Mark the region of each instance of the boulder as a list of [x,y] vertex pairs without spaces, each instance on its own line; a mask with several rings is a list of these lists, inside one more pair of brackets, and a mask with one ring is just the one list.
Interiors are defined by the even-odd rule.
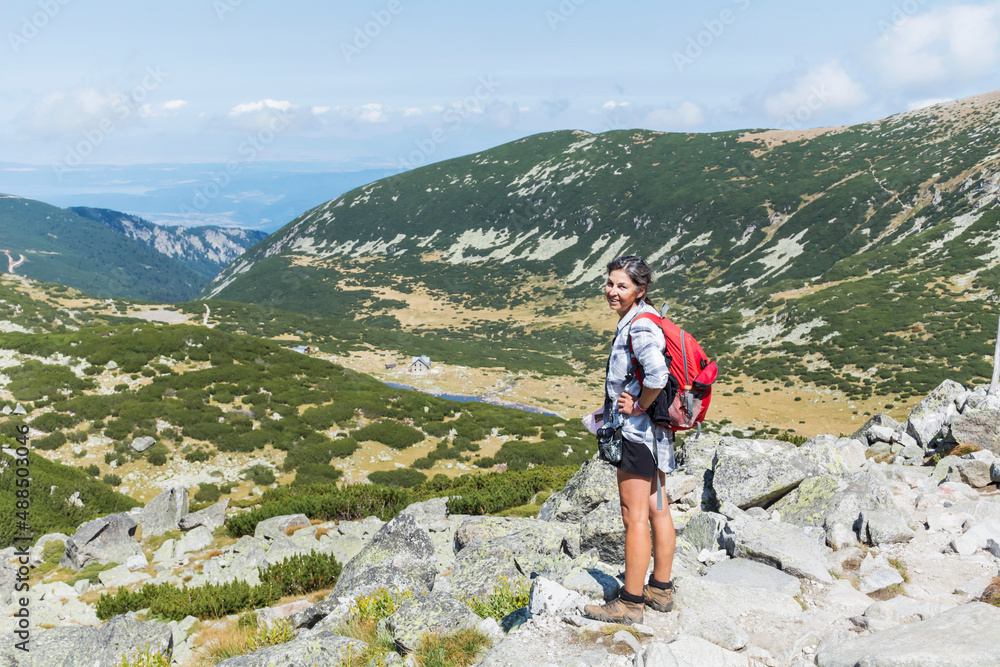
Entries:
[[862,576],[858,582],[858,589],[861,593],[868,594],[898,584],[902,584],[904,580],[899,571],[892,567],[880,567]]
[[98,579],[103,586],[110,588],[128,586],[135,583],[149,579],[150,575],[144,572],[135,572],[129,569],[126,564],[122,564],[115,567],[101,571],[98,575]]
[[951,424],[951,438],[959,444],[970,444],[989,451],[996,455],[1000,455],[1000,409],[988,406],[988,402],[981,407],[967,411],[953,420]]
[[154,445],[157,441],[152,437],[148,436],[144,436],[135,439],[130,443],[130,447],[136,452],[140,453],[145,451]]
[[721,547],[721,536],[727,520],[723,515],[710,512],[694,512],[688,514],[689,518],[683,525],[683,529],[677,531],[699,552],[703,550],[715,551]]
[[926,450],[934,446],[944,425],[950,423],[958,414],[958,408],[955,402],[958,397],[964,395],[966,391],[965,387],[951,380],[945,380],[912,409],[906,423],[906,432],[915,439],[920,446]]
[[368,545],[344,567],[335,587],[329,597],[367,595],[380,588],[412,590],[416,593],[430,591],[437,573],[435,551],[429,535],[411,515],[400,514],[383,526]]
[[296,514],[273,517],[260,522],[256,525],[255,530],[254,537],[259,538],[275,539],[280,536],[283,537],[287,536],[285,531],[291,528],[302,528],[310,525],[309,518],[304,514]]
[[827,570],[825,556],[819,544],[805,535],[799,528],[785,523],[759,520],[748,517],[739,517],[728,522],[723,534],[723,545],[731,557],[755,560],[774,566],[792,575],[823,583],[831,583],[833,579]]
[[[571,555],[579,551],[579,537],[575,525],[527,519],[509,524],[515,530],[510,533],[488,538],[484,536],[464,544],[456,556],[454,571],[449,578],[453,589],[468,595],[488,594],[499,584],[513,585],[527,582],[527,574],[570,568],[574,565]],[[492,530],[502,527],[495,523],[483,521],[487,517],[471,517],[463,522],[456,535],[456,547],[459,542],[458,534],[463,534],[468,538],[478,524],[492,524]],[[467,524],[474,527],[466,531]]]
[[447,519],[449,513],[447,507],[448,497],[442,497],[425,501],[414,503],[405,508],[402,512],[413,516],[421,526],[427,528],[429,524]]
[[860,665],[876,665],[883,667],[979,667],[996,663],[996,638],[1000,632],[1000,609],[981,602],[973,602],[946,611],[930,619],[889,628],[862,638],[832,646],[821,646],[816,655],[816,666],[821,667],[856,667]]
[[0,641],[0,664],[21,667],[59,667],[85,664],[89,667],[113,667],[121,663],[124,654],[131,661],[137,660],[138,651],[148,649],[153,654],[160,654],[169,661],[174,647],[172,634],[169,624],[137,621],[131,614],[115,617],[97,628],[74,624],[48,629],[32,628],[30,640],[30,653],[14,649],[14,643],[20,640],[9,634]]
[[877,546],[879,545],[906,542],[910,541],[915,535],[914,531],[909,527],[904,519],[898,512],[890,511],[870,510],[866,509],[862,511],[860,516],[858,534],[866,543]]
[[961,555],[969,555],[987,547],[989,539],[1000,542],[1000,519],[992,519],[970,527],[960,536],[951,541],[950,546],[957,553]]
[[60,562],[62,567],[71,567],[78,570],[93,562],[102,564],[126,562],[129,557],[141,553],[140,545],[134,537],[137,526],[136,520],[128,513],[118,513],[92,520],[80,526],[73,536],[65,540],[66,550]]
[[723,561],[713,566],[704,577],[705,581],[727,584],[743,588],[762,589],[781,593],[795,597],[801,593],[801,587],[799,579],[763,563],[751,560],[737,558]]
[[270,667],[277,665],[292,667],[307,667],[315,665],[337,665],[359,653],[365,648],[366,644],[359,640],[336,635],[327,631],[306,631],[288,643],[265,647],[245,655],[233,657],[217,663],[217,667]]
[[397,648],[404,653],[410,653],[414,651],[424,633],[445,634],[476,627],[482,619],[473,612],[467,604],[448,594],[433,592],[404,601],[396,612],[380,621],[377,628],[394,641]]
[[142,527],[142,534],[144,538],[161,535],[168,531],[177,530],[180,519],[188,513],[189,501],[187,487],[172,487],[166,489],[146,504],[139,514],[138,522]]
[[540,576],[532,580],[529,599],[529,612],[534,616],[550,615],[555,616],[579,612],[588,601],[582,595],[544,577]]
[[617,469],[595,456],[582,464],[580,469],[568,481],[565,487],[548,498],[541,507],[538,518],[545,521],[578,522],[600,504],[608,502],[618,502]]
[[900,430],[900,423],[887,414],[878,413],[873,416],[859,429],[852,434],[849,438],[860,440],[864,442],[869,442],[868,431],[874,427],[883,427],[895,431]]
[[30,551],[30,566],[35,567],[41,564],[46,545],[51,542],[62,542],[64,547],[68,536],[61,533],[52,533],[44,535],[37,540]]
[[580,520],[580,548],[584,550],[595,548],[604,562],[611,564],[624,564],[624,553],[625,531],[620,503],[617,499],[599,505]]
[[181,539],[176,542],[174,549],[174,557],[193,552],[197,552],[206,549],[213,543],[214,539],[211,531],[208,527],[201,525],[187,532]]
[[991,474],[992,461],[976,459],[968,459],[962,457],[952,465],[947,478],[950,482],[953,478],[964,483],[974,488],[982,488],[987,486],[992,483]]
[[750,667],[747,656],[727,650],[696,636],[682,634],[675,636],[667,642],[655,642],[649,645],[642,654],[642,664],[647,667]]
[[225,524],[226,510],[230,501],[227,497],[217,503],[198,511],[181,517],[178,523],[180,529],[186,531],[191,530],[199,526],[205,526],[209,531],[213,531]]

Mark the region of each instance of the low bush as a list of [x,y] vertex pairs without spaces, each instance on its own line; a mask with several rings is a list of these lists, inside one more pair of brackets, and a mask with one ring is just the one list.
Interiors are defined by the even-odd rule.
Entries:
[[210,483],[199,483],[199,488],[193,498],[196,502],[211,503],[218,501],[221,496],[221,490],[216,484]]
[[122,481],[121,477],[118,475],[113,473],[109,473],[104,475],[102,479],[103,482],[111,486],[117,486],[121,485]]
[[368,440],[382,443],[394,449],[400,450],[422,441],[425,437],[420,431],[407,425],[389,420],[383,420],[368,425],[351,433],[352,437],[359,442]]
[[377,471],[369,474],[368,479],[374,484],[410,488],[426,481],[427,477],[426,475],[416,470],[406,468],[387,471]]
[[526,583],[511,585],[505,576],[501,575],[497,584],[489,595],[475,596],[468,597],[463,599],[480,618],[493,618],[499,620],[519,609],[528,605],[530,588]]
[[255,484],[263,486],[269,486],[275,482],[274,472],[269,466],[263,465],[255,465],[248,468],[243,471],[243,479],[252,480]]
[[193,588],[183,588],[168,584],[146,584],[135,592],[121,588],[113,595],[103,594],[97,602],[96,613],[101,620],[107,620],[117,615],[148,608],[151,614],[159,618],[179,621],[188,616],[195,616],[201,619],[219,618],[247,610],[268,606],[285,595],[299,595],[334,586],[341,571],[341,565],[331,554],[314,553],[297,555],[262,570],[260,574],[261,584],[255,587],[242,580]]

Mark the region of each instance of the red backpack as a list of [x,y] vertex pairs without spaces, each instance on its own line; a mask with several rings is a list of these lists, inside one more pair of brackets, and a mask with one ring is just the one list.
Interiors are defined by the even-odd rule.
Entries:
[[[703,421],[711,401],[711,387],[718,375],[717,364],[708,358],[695,338],[668,319],[651,313],[641,313],[634,318],[632,324],[643,318],[651,320],[662,329],[666,342],[665,358],[669,366],[668,384],[646,411],[655,424],[678,431],[691,429]],[[629,334],[628,344],[635,374],[641,385],[644,374],[632,347],[632,340]]]

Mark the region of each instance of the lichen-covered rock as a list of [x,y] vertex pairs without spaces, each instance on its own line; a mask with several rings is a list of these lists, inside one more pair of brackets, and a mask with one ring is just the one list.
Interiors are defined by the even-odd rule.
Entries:
[[449,594],[433,592],[405,601],[396,612],[380,621],[378,627],[392,639],[400,651],[407,653],[414,651],[422,635],[426,633],[439,634],[449,634],[465,629],[474,628],[483,620],[472,611],[468,605]]
[[189,501],[187,487],[171,487],[163,491],[147,503],[139,514],[138,521],[142,528],[143,539],[164,534],[165,532],[178,529],[180,519],[188,513]]
[[351,656],[358,654],[365,648],[366,644],[359,640],[336,635],[327,631],[305,631],[288,643],[262,648],[252,653],[227,659],[219,663],[216,667],[273,667],[279,665],[283,667],[313,667],[317,665],[337,665]]
[[29,653],[13,648],[17,640],[11,634],[0,639],[0,665],[16,667],[77,667],[85,664],[89,667],[113,667],[121,662],[123,655],[127,655],[130,660],[134,660],[140,650],[148,649],[153,654],[161,654],[169,660],[173,650],[173,636],[169,625],[156,622],[139,622],[131,615],[115,617],[99,627],[92,627],[80,625],[67,625],[50,629],[34,628],[31,632]]
[[430,591],[437,573],[435,551],[430,537],[411,515],[401,514],[384,525],[365,548],[345,566],[330,597],[351,596],[369,594],[380,588],[412,590],[416,593]]
[[953,479],[965,483],[974,488],[982,488],[992,483],[990,470],[992,461],[973,459],[967,459],[963,457],[952,465],[946,478],[950,481]]
[[832,578],[827,570],[825,558],[820,546],[796,527],[785,523],[759,520],[744,516],[728,521],[723,534],[723,544],[730,556],[755,560],[772,565],[794,576],[801,577],[824,583],[832,583]]
[[990,451],[995,455],[1000,455],[1000,410],[990,407],[988,402],[981,407],[967,411],[961,415],[953,419],[951,423],[951,439],[960,444],[970,444]]
[[580,520],[580,545],[583,550],[595,548],[604,562],[612,564],[624,564],[624,553],[625,531],[620,503],[617,499],[599,505]]
[[184,554],[194,552],[201,551],[207,548],[213,543],[214,539],[211,530],[206,526],[200,525],[187,532],[182,538],[177,541],[174,552],[174,557]]
[[578,522],[596,507],[606,502],[618,502],[617,473],[614,467],[595,456],[582,464],[580,469],[568,481],[565,487],[548,498],[542,505],[538,518],[545,521]]
[[898,512],[873,510],[862,510],[859,520],[859,527],[858,534],[867,544],[876,545],[900,543],[910,541],[915,535],[914,531],[908,526],[905,520]]
[[857,439],[865,442],[869,442],[868,433],[872,427],[883,427],[895,431],[900,430],[900,424],[890,416],[882,413],[878,413],[873,416],[860,428],[851,435],[850,438]]
[[85,523],[69,538],[65,542],[65,552],[60,562],[62,567],[72,567],[78,570],[93,562],[104,564],[111,563],[124,563],[131,556],[141,553],[140,545],[134,536],[137,528],[137,523],[130,513],[119,513],[105,516]]
[[[505,577],[508,585],[527,582],[527,576],[533,572],[541,572],[573,566],[573,555],[579,550],[579,535],[574,524],[565,524],[529,519],[508,525],[518,529],[513,532],[490,538],[482,535],[468,542],[456,555],[454,572],[450,577],[452,589],[474,595],[489,594],[500,582],[500,578]],[[470,517],[466,522],[482,523]],[[460,526],[459,533],[464,532]]]
[[684,524],[683,529],[678,531],[698,552],[704,550],[715,551],[721,547],[721,535],[727,519],[720,514],[709,512],[693,512]]

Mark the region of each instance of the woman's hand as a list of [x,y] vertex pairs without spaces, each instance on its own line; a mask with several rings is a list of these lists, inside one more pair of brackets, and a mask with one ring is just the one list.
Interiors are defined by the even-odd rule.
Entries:
[[622,392],[619,397],[617,403],[618,411],[623,414],[630,416],[634,416],[642,413],[638,411],[640,406],[636,397],[625,392]]

